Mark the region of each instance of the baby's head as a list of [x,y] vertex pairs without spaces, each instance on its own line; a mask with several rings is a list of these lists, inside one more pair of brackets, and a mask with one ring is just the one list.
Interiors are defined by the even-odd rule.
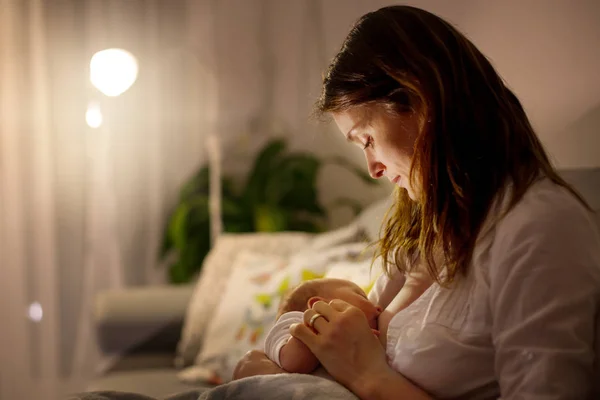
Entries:
[[284,313],[292,311],[299,311],[303,312],[310,308],[318,301],[328,302],[334,299],[340,299],[360,309],[365,315],[372,329],[377,329],[377,319],[382,310],[369,301],[364,291],[357,285],[350,281],[339,279],[325,278],[307,281],[299,285],[283,298],[279,310],[278,317]]

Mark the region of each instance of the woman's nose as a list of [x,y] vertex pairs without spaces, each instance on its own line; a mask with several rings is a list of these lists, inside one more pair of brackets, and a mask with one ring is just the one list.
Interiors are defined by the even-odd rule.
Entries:
[[365,152],[365,156],[370,176],[374,179],[378,179],[384,176],[386,168],[384,164],[378,161],[373,152],[368,149]]
[[378,179],[384,176],[386,168],[385,165],[371,157],[367,156],[367,160],[368,168],[370,176],[374,179]]

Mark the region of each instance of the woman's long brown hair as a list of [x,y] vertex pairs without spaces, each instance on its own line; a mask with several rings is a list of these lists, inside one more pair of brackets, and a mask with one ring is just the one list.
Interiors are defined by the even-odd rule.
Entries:
[[[416,140],[410,178],[420,190],[420,198],[412,202],[404,189],[396,189],[396,200],[382,229],[378,254],[382,256],[386,266],[394,266],[405,273],[414,263],[397,261],[412,260],[421,255],[431,276],[443,285],[453,281],[457,273],[466,273],[471,260],[478,235],[492,205],[511,183],[508,209],[512,208],[536,180],[543,176],[568,189],[585,205],[584,200],[557,174],[533,129],[519,100],[505,84],[486,57],[462,34],[446,21],[424,10],[407,6],[390,6],[365,15],[354,26],[328,69],[316,110],[318,114],[343,112],[352,108],[376,104],[398,113],[413,112],[419,117],[420,132]],[[446,273],[440,276],[440,266],[434,262],[434,251],[443,248]]]

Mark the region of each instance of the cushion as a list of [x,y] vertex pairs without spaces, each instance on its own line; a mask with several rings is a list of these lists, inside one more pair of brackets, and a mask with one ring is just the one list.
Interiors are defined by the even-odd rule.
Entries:
[[369,294],[377,279],[383,272],[380,264],[377,259],[372,268],[371,267],[372,262],[369,258],[368,260],[346,261],[336,262],[330,266],[325,276],[327,278],[334,278],[348,280],[355,283],[364,290],[366,294]]
[[177,349],[175,363],[177,367],[183,367],[192,364],[201,347],[203,337],[208,322],[219,303],[220,297],[225,288],[235,258],[242,250],[258,251],[274,255],[285,256],[307,246],[313,234],[285,232],[283,233],[224,234],[220,236],[204,261],[203,266],[187,309],[181,336]]
[[381,227],[386,213],[393,203],[394,196],[390,195],[374,203],[365,209],[357,216],[353,222],[358,228],[364,232],[368,240],[372,242],[379,239]]
[[261,347],[265,332],[274,322],[280,297],[287,287],[283,275],[288,260],[282,257],[244,251],[238,255],[220,303],[207,328],[204,346],[198,356],[197,365],[185,369],[178,375],[182,380],[191,383],[204,381],[216,383],[223,381],[229,381],[238,360],[249,350]]
[[320,251],[325,249],[332,248],[345,243],[363,242],[370,240],[366,233],[365,229],[357,223],[352,223],[348,225],[331,231],[318,234],[311,240],[309,245],[304,250],[309,252],[314,251]]

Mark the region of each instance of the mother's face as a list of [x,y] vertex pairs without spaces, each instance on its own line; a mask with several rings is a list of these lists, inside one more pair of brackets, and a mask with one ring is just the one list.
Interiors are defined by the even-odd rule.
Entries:
[[417,182],[409,182],[411,164],[414,151],[414,144],[419,131],[418,117],[413,112],[408,112],[397,115],[387,111],[381,106],[364,106],[333,114],[334,119],[341,132],[346,136],[347,140],[358,145],[363,149],[370,175],[376,179],[386,177],[393,183],[407,190],[410,198],[416,201],[419,191]]

